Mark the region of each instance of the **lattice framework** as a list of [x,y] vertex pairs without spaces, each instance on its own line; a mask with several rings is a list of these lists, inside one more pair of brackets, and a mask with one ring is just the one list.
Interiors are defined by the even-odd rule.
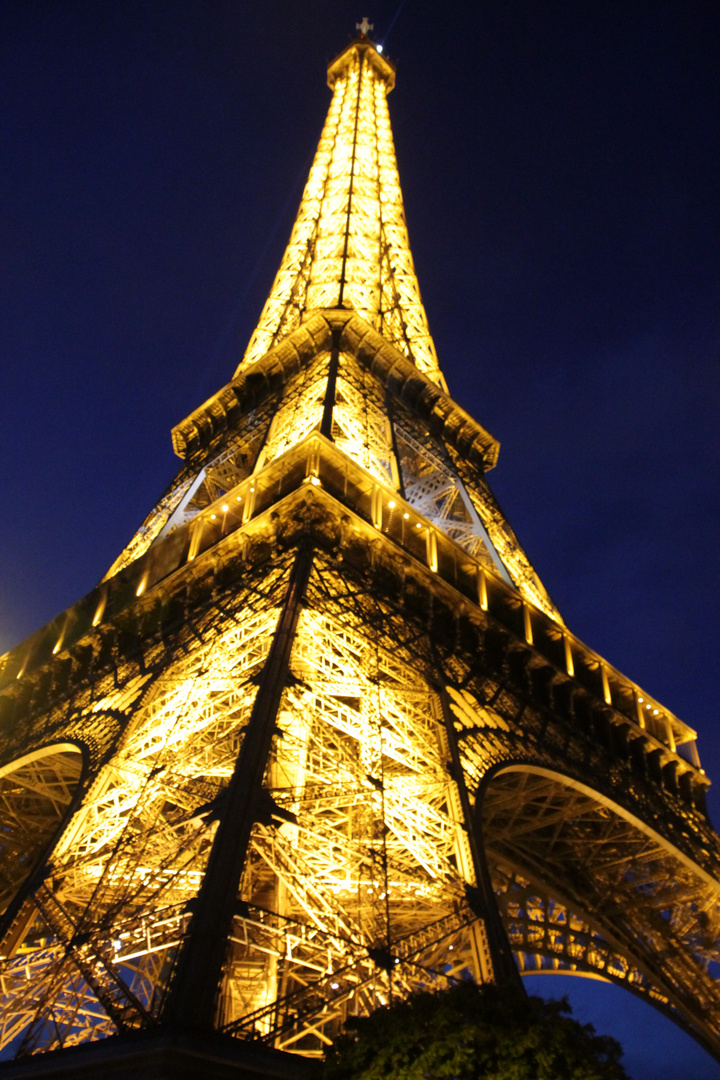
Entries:
[[386,102],[392,68],[365,39],[349,47],[329,69],[332,103],[288,248],[256,332],[235,378],[174,431],[182,470],[95,591],[1,661],[6,761],[0,772],[0,800],[4,806],[0,1047],[19,1057],[176,1024],[317,1058],[350,1015],[455,978],[515,977],[511,945],[521,970],[574,970],[613,979],[651,1000],[719,1054],[720,844],[703,813],[704,779],[691,730],[569,633],[493,497],[484,475],[497,456],[497,443],[445,394],[409,251]]

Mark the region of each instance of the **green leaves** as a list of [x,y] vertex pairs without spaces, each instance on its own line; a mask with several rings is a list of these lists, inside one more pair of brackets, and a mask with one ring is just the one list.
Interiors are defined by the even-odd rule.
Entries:
[[629,1080],[620,1062],[621,1046],[610,1037],[596,1035],[592,1025],[582,1025],[571,1018],[567,1001],[548,1001],[535,997],[524,997],[509,987],[490,985],[480,988],[467,981],[441,992],[416,994],[398,1004],[379,1009],[367,1018],[353,1018],[345,1025],[349,1032],[338,1039],[326,1056],[325,1080],[515,1080]]

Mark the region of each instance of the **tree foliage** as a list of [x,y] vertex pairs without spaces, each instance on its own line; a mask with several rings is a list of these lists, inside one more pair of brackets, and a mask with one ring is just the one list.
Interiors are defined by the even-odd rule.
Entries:
[[340,1037],[327,1054],[324,1080],[514,1080],[630,1080],[620,1062],[622,1048],[612,1037],[597,1035],[591,1024],[583,1025],[571,1018],[568,1000],[549,1001],[536,997],[526,997],[513,988],[489,985],[481,988],[467,981],[443,991],[418,993],[392,1006],[381,1008],[366,1018],[353,1018],[345,1025],[349,1033]]

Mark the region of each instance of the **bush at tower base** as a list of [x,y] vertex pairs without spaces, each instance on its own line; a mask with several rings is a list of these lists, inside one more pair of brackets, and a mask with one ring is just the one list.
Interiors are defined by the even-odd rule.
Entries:
[[552,1001],[519,995],[514,988],[491,985],[479,988],[474,983],[464,982],[443,991],[419,993],[390,1006],[380,1008],[366,1018],[353,1018],[345,1025],[348,1033],[338,1038],[326,1056],[324,1080],[536,1080],[630,1080],[620,1062],[623,1048],[613,1038],[596,1034],[592,1024],[582,1025],[571,1017],[568,1000]]

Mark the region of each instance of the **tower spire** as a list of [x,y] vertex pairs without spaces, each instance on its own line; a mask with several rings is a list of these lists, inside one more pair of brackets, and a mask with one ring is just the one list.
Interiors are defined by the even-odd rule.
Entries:
[[328,83],[334,94],[286,251],[260,318],[243,359],[243,365],[259,359],[317,309],[352,308],[435,382],[445,387],[421,298],[410,249],[386,96],[394,87],[395,71],[392,65],[362,33],[328,66]]

